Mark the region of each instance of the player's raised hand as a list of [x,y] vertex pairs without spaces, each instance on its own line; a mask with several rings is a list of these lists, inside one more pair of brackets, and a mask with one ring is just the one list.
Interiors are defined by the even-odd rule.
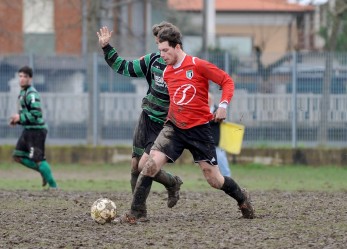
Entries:
[[113,31],[109,31],[109,29],[105,26],[101,28],[100,29],[98,33],[97,31],[97,35],[99,39],[99,43],[102,48],[106,46],[109,42],[112,35]]

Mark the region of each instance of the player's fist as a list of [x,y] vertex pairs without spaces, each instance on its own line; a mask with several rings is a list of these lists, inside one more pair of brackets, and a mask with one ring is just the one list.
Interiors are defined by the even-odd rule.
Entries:
[[20,116],[18,115],[20,114],[15,114],[11,116],[9,120],[9,124],[10,126],[14,126],[18,123],[19,123]]
[[224,122],[222,121],[226,119],[226,108],[220,107],[219,107],[214,114],[214,121],[217,122]]
[[11,117],[9,120],[9,126],[14,126],[17,124],[13,121],[15,120]]

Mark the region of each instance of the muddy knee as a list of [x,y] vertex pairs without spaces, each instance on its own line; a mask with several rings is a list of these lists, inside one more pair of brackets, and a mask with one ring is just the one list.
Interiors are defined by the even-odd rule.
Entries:
[[139,158],[135,157],[133,157],[131,161],[131,172],[140,172],[138,167],[139,163]]
[[155,161],[154,160],[150,155],[148,159],[146,162],[142,171],[142,175],[143,173],[144,175],[153,177],[157,174],[159,170]]

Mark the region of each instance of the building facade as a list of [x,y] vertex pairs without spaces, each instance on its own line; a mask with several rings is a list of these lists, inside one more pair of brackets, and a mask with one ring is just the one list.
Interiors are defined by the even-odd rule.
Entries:
[[[263,58],[265,64],[273,62],[286,53],[293,50],[307,51],[315,49],[314,8],[315,7],[289,3],[285,0],[249,0],[245,1],[239,0],[215,0],[215,43],[217,48],[230,51],[241,56],[248,56],[253,52],[255,47],[259,48],[265,56]],[[189,27],[186,33],[186,38],[188,35],[188,42],[184,42],[186,46],[190,47],[189,43],[193,43],[196,50],[201,49],[196,44],[202,44],[201,40],[204,20],[203,19],[204,0],[194,0],[190,1],[174,0],[168,0],[169,6],[177,11],[179,15],[178,20],[189,21],[190,25],[177,24],[180,27]]]

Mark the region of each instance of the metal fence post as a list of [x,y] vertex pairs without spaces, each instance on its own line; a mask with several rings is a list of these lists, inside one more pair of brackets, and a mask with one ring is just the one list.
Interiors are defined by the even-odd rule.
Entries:
[[294,51],[292,53],[292,148],[296,148],[297,146],[297,53],[298,52]]
[[229,67],[230,69],[229,65],[230,61],[229,58],[229,54],[226,50],[224,53],[224,71],[228,73],[229,75]]
[[98,145],[99,131],[99,121],[98,123],[99,117],[99,100],[98,81],[98,57],[96,52],[94,52],[93,55],[93,79],[92,83],[93,91],[93,144],[94,146]]

